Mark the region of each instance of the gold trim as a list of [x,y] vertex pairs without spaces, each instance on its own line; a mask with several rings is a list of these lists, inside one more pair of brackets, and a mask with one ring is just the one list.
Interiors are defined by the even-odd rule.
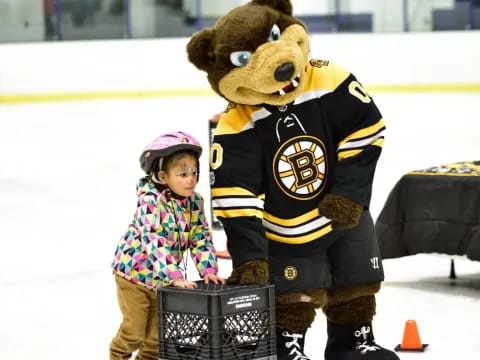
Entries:
[[264,219],[274,224],[288,227],[297,226],[308,222],[318,217],[319,217],[319,212],[317,208],[306,213],[296,217],[295,218],[285,219],[280,218],[265,212],[263,214]]
[[411,171],[413,172],[408,172],[407,175],[416,175],[435,176],[471,176],[475,177],[476,176],[480,176],[480,174],[475,174],[469,173],[471,174],[465,173],[430,173],[415,171]]
[[[364,150],[366,148],[361,148],[363,149],[351,150],[343,150],[339,151],[338,156],[338,161],[342,161],[348,158],[356,156]],[[367,146],[376,146],[382,148],[384,143],[384,139],[383,138],[379,138],[372,143]]]
[[248,208],[244,209],[239,209],[219,210],[215,210],[213,211],[215,216],[218,217],[228,218],[243,217],[258,217],[256,218],[262,219],[262,212],[263,211],[254,209]]
[[333,230],[331,224],[329,224],[323,228],[310,234],[301,236],[294,237],[290,238],[291,237],[285,237],[266,231],[266,237],[271,240],[284,243],[293,244],[302,244],[307,243],[320,238],[324,236]]
[[339,162],[351,157],[353,157],[357,155],[363,151],[363,149],[359,149],[361,150],[355,150],[345,151],[339,152],[338,156],[338,160]]
[[212,198],[224,196],[234,197],[235,196],[247,196],[256,197],[253,193],[243,188],[237,187],[221,187],[217,188],[213,188],[211,191]]
[[354,139],[362,138],[373,135],[374,134],[380,130],[381,128],[385,127],[383,118],[376,123],[367,127],[361,129],[351,134],[338,143],[338,147]]

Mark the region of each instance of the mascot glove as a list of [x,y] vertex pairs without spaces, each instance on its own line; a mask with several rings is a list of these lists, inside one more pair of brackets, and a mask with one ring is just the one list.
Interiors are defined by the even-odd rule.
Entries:
[[335,194],[326,194],[324,198],[320,202],[318,207],[320,215],[322,215],[332,220],[332,228],[339,230],[346,230],[355,227],[358,223],[363,210],[363,205],[360,204],[344,196]]
[[250,260],[243,263],[239,266],[233,270],[230,276],[227,280],[227,284],[263,284],[268,282],[269,278],[268,264],[266,260],[262,259],[257,259],[253,260]]

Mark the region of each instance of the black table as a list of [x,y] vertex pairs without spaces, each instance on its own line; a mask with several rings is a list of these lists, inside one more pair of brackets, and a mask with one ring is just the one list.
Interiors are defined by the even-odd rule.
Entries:
[[465,256],[472,260],[480,261],[480,161],[468,161],[434,167],[405,174],[397,183],[392,190],[375,224],[376,231],[383,259],[395,258],[422,253],[434,253]]

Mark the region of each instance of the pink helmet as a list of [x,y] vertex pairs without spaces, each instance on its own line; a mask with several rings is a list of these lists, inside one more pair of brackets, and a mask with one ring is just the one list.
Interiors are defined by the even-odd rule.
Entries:
[[176,152],[188,150],[195,152],[200,157],[202,150],[200,143],[193,136],[181,131],[176,131],[174,132],[166,133],[159,136],[150,143],[143,151],[140,157],[140,164],[142,169],[148,174],[150,174],[155,163],[156,162]]

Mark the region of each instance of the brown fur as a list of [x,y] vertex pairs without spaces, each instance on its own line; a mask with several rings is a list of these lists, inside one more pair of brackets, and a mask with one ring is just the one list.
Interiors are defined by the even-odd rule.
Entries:
[[373,295],[364,296],[358,297],[347,302],[324,306],[323,310],[328,320],[336,323],[347,324],[362,324],[370,322],[375,314],[376,307],[375,296]]
[[291,62],[296,70],[294,74],[300,74],[300,84],[305,75],[305,65],[308,58],[308,46],[298,44],[305,44],[306,33],[302,27],[298,25],[291,25],[285,29],[282,33],[279,41],[273,42],[266,42],[258,47],[252,55],[249,63],[245,66],[236,68],[231,71],[220,79],[219,86],[219,90],[225,97],[238,103],[256,105],[254,104],[265,103],[279,105],[292,100],[302,88],[302,86],[291,92],[280,97],[273,94],[291,81],[280,82],[273,76],[278,66],[287,62]]
[[357,225],[363,210],[363,205],[360,204],[344,196],[333,194],[327,194],[322,200],[319,205],[319,210],[320,214],[332,219],[332,226],[337,229],[343,230],[355,227]]
[[372,295],[376,294],[380,290],[381,284],[379,283],[373,283],[375,284],[370,284],[341,288],[333,290],[328,292],[328,296],[327,305],[335,305],[347,302],[352,300],[358,297]]
[[215,59],[213,51],[212,42],[214,36],[214,32],[212,28],[207,28],[195,34],[195,40],[188,43],[187,47],[187,51],[189,60],[198,68],[208,72],[212,70]]
[[284,14],[289,15],[291,16],[293,11],[290,1],[282,0],[253,0],[251,4],[256,4],[271,7],[269,8],[275,9]]
[[306,290],[305,293],[312,298],[311,302],[314,304],[315,308],[322,308],[327,303],[328,299],[327,294],[327,290],[325,289],[313,289],[309,290]]
[[308,303],[300,302],[302,303],[297,303],[285,305],[276,305],[276,324],[277,328],[287,329],[292,332],[299,333],[310,327],[313,322],[316,315],[314,305],[313,303]]
[[227,280],[228,284],[252,284],[267,283],[269,279],[268,264],[266,260],[258,259],[245,262],[233,270],[230,276]]
[[[291,0],[252,0],[250,3],[237,7],[219,19],[213,28],[207,28],[193,35],[187,47],[189,60],[199,69],[206,72],[208,80],[213,90],[226,99],[232,106],[236,104],[255,105],[264,103],[272,105],[283,105],[291,102],[303,91],[309,48],[306,27],[301,21],[292,16]],[[375,311],[375,301],[374,294],[380,289],[378,284],[338,289],[327,293],[322,289],[279,295],[276,299],[277,326],[296,332],[303,331],[311,325],[315,316],[315,308],[322,307],[329,320],[336,322],[356,323],[370,321]],[[319,212],[332,220],[332,225],[338,229],[347,229],[356,226],[363,210],[363,205],[340,195],[327,194],[319,204]],[[250,260],[234,269],[228,281],[232,284],[243,284],[268,282],[268,265],[266,260]],[[277,91],[287,85],[292,79],[277,81],[274,76],[275,70],[286,62],[291,62],[294,67],[294,76],[301,75],[298,87],[282,96],[275,95]],[[236,67],[230,59],[232,52],[247,51],[252,54],[247,65]],[[267,41],[274,24],[282,31],[278,41]]]
[[302,302],[313,303],[315,308],[319,308],[324,306],[327,302],[327,289],[315,289],[313,290],[308,290],[301,292],[292,292],[280,294],[276,296],[276,305],[285,305]]
[[[254,99],[250,96],[237,96],[235,87],[250,87],[252,74],[272,75],[281,60],[278,56],[282,57],[286,47],[290,46],[300,60],[300,52],[303,57],[296,66],[298,72],[304,71],[305,65],[308,60],[308,39],[305,25],[299,20],[292,16],[292,9],[290,1],[280,0],[256,0],[242,6],[236,7],[219,19],[213,28],[206,28],[193,35],[187,46],[188,59],[199,69],[206,72],[211,86],[217,93],[231,102],[254,105],[264,102],[265,99]],[[243,67],[237,67],[230,61],[230,54],[236,51],[249,51],[256,57],[255,65],[249,64]],[[273,104],[277,102],[288,103],[298,95],[295,91],[282,97],[270,96],[268,102]],[[274,42],[267,42],[274,23],[278,26],[282,33],[281,41]],[[273,93],[289,82],[274,84],[274,80],[269,80],[270,85],[267,94]],[[234,82],[229,82],[221,89],[220,84],[225,75],[235,73]],[[274,56],[270,52],[266,53],[259,50],[263,45],[271,46],[275,43]],[[264,83],[260,79],[256,79],[253,91],[261,95],[263,91],[257,91],[256,86],[260,86]],[[287,29],[295,25],[299,27],[287,37],[283,36]]]

